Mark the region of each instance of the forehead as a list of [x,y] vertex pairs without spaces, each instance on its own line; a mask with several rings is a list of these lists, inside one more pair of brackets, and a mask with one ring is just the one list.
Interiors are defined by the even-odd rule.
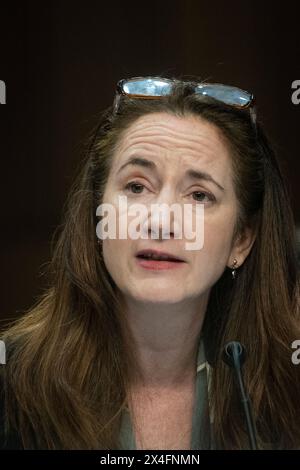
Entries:
[[166,165],[169,163],[172,165],[191,161],[195,163],[200,159],[202,163],[213,164],[219,163],[227,164],[230,157],[228,143],[220,130],[213,124],[197,116],[188,115],[181,117],[166,113],[152,113],[139,118],[126,129],[121,138],[116,148],[113,165],[115,169],[133,154],[141,154],[151,156],[159,160]]

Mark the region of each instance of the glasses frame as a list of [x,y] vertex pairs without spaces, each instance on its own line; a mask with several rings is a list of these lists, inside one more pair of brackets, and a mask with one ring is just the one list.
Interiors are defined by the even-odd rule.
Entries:
[[143,77],[134,77],[127,79],[122,79],[117,82],[116,93],[113,105],[113,114],[117,113],[119,108],[121,97],[126,96],[130,98],[151,100],[156,99],[161,99],[170,94],[170,93],[158,95],[149,95],[129,93],[124,90],[124,85],[129,82],[147,80],[158,80],[170,84],[172,88],[177,83],[186,83],[193,87],[195,94],[201,95],[200,89],[196,90],[197,86],[208,85],[211,87],[229,87],[227,89],[238,90],[242,93],[247,93],[249,96],[249,102],[244,105],[228,103],[211,95],[203,93],[203,96],[209,96],[218,101],[230,107],[240,109],[249,109],[251,120],[254,126],[255,132],[257,131],[256,126],[256,112],[255,99],[253,94],[234,86],[226,85],[219,83],[213,83],[186,81],[155,76],[147,76]]

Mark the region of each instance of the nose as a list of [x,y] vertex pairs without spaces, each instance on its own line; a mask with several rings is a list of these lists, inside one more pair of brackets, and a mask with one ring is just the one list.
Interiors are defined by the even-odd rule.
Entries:
[[[147,218],[145,230],[148,229],[148,237],[160,240],[174,238],[176,235],[181,233],[180,228],[180,221],[182,216],[181,213],[181,208],[180,204],[176,204],[176,200],[172,191],[166,189],[160,193],[160,197],[153,201],[150,207],[148,207],[148,218]],[[176,238],[180,238],[179,234]]]
[[173,226],[174,224],[174,220],[173,213],[169,211],[169,206],[166,204],[160,205],[162,206],[152,208],[150,214],[148,218],[148,233],[151,238],[162,240],[163,239],[169,239],[174,237],[174,230]]

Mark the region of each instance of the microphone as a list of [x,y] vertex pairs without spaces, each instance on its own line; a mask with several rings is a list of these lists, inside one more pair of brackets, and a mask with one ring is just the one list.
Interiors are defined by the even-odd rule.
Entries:
[[233,341],[226,344],[224,348],[222,358],[225,363],[230,367],[234,369],[237,386],[238,386],[241,400],[244,411],[246,422],[250,446],[251,450],[256,450],[257,448],[256,434],[255,425],[253,420],[251,403],[250,399],[245,390],[245,388],[242,373],[242,367],[245,361],[246,357],[246,352],[244,346],[240,343],[236,341]]

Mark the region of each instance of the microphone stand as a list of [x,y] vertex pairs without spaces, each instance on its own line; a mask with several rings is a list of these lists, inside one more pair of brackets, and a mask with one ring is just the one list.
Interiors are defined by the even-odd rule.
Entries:
[[236,381],[240,394],[241,401],[243,408],[246,421],[247,428],[250,446],[251,450],[257,450],[257,446],[255,425],[253,420],[251,403],[250,399],[245,390],[242,372],[242,366],[245,360],[246,356],[245,349],[240,342],[233,341],[228,343],[227,343],[224,349],[222,358],[225,363],[230,367],[234,369]]

